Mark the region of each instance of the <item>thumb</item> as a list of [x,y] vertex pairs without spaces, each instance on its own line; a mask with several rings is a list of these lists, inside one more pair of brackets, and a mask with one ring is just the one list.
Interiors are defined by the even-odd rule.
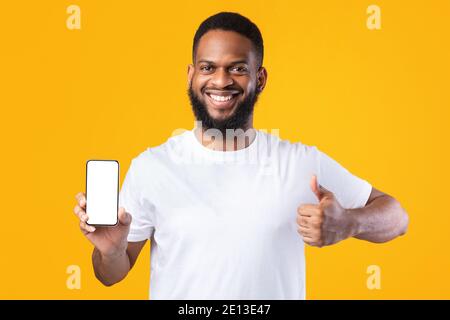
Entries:
[[331,192],[325,188],[318,183],[316,175],[313,175],[310,181],[310,185],[311,189],[318,199],[319,201],[327,194]]
[[121,207],[119,209],[119,215],[118,213],[119,219],[119,224],[123,226],[129,226],[131,223],[132,218],[130,214],[125,211],[125,208]]

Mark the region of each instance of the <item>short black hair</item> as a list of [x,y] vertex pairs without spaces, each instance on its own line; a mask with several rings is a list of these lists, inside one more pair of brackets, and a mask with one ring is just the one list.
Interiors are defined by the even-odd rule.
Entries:
[[231,12],[221,12],[209,17],[201,23],[195,34],[193,41],[193,48],[192,57],[194,62],[195,59],[196,50],[201,37],[210,30],[215,30],[234,31],[246,37],[252,42],[257,54],[258,67],[262,67],[264,52],[263,39],[260,31],[254,23],[247,18],[237,13]]

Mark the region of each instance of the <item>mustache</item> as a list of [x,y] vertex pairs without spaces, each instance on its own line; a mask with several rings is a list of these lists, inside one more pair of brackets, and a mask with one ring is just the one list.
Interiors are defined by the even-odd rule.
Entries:
[[204,89],[200,91],[203,93],[222,93],[227,92],[225,93],[236,94],[241,93],[244,91],[240,88],[236,87],[216,88],[212,87],[204,88]]
[[256,90],[250,90],[242,101],[239,102],[234,113],[226,119],[216,119],[210,116],[206,105],[206,101],[201,91],[198,93],[194,91],[191,83],[188,90],[188,96],[196,119],[202,122],[202,124],[205,129],[214,128],[219,130],[223,133],[225,133],[226,129],[235,129],[244,128],[253,112],[254,106],[256,104],[260,92]]

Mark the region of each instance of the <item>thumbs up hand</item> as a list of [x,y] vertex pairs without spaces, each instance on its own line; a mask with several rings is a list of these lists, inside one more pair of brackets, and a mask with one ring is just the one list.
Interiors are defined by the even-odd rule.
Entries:
[[304,242],[312,246],[320,247],[333,244],[352,236],[355,234],[356,226],[351,214],[339,204],[333,193],[318,184],[317,177],[313,175],[310,182],[310,186],[312,191],[320,202],[317,204],[304,204],[299,206],[297,217],[298,231],[302,237]]

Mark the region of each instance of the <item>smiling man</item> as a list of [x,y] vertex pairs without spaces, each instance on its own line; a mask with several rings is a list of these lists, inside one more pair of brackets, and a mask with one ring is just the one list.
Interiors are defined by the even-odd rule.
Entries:
[[[196,117],[206,129],[213,128],[218,129],[225,135],[225,130],[242,129],[246,131],[252,127],[252,120],[253,108],[257,100],[258,94],[263,90],[267,76],[266,70],[262,67],[263,51],[262,37],[255,25],[253,29],[247,31],[248,35],[244,35],[247,30],[229,31],[233,28],[237,29],[247,27],[240,24],[233,26],[234,19],[230,19],[229,15],[217,15],[201,25],[194,38],[193,55],[194,65],[189,65],[188,71],[189,87],[189,96]],[[216,24],[221,25],[223,29],[216,28]]]
[[197,123],[196,128],[173,137],[162,145],[148,149],[133,159],[120,192],[119,224],[114,227],[93,227],[86,224],[85,195],[79,192],[74,212],[79,216],[81,230],[94,246],[93,263],[96,276],[105,285],[115,284],[126,277],[147,240],[151,239],[151,266],[150,299],[305,299],[305,269],[304,244],[320,247],[334,244],[351,237],[377,243],[389,241],[406,232],[409,218],[397,200],[374,188],[366,181],[352,174],[337,162],[315,147],[282,140],[278,137],[253,128],[254,105],[266,84],[267,72],[263,66],[263,40],[256,25],[240,14],[223,12],[210,17],[202,23],[195,34],[193,46],[193,62],[188,68],[188,93]]

